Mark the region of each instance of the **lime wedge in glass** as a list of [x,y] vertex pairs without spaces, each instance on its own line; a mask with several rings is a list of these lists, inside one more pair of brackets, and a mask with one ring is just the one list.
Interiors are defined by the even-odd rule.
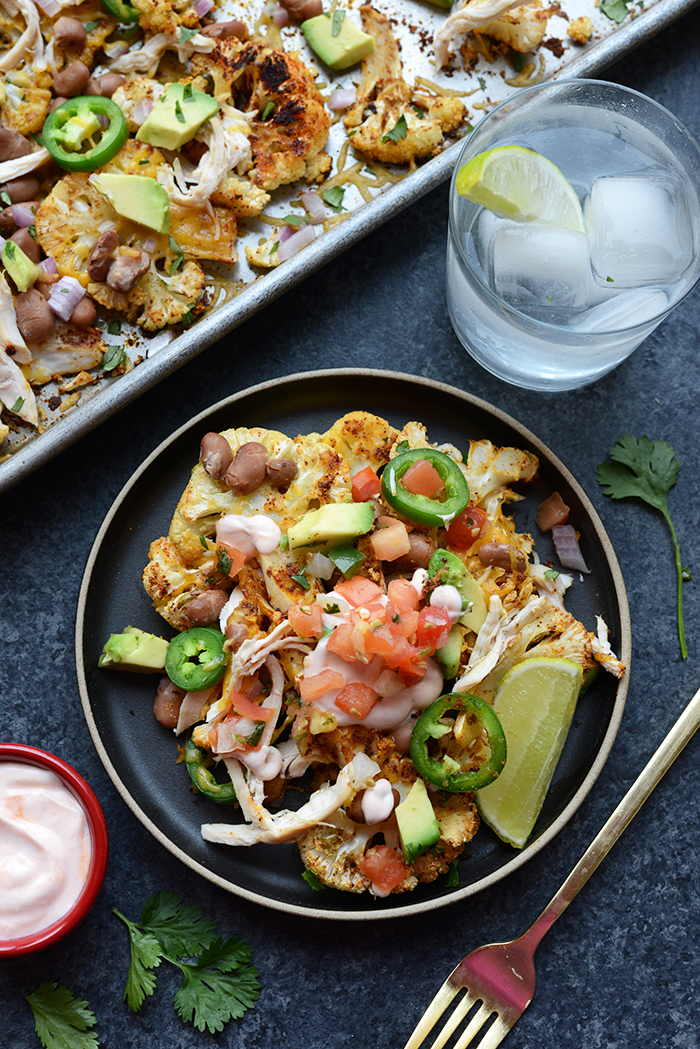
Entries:
[[567,736],[582,684],[582,668],[572,661],[556,658],[533,657],[516,665],[502,678],[494,699],[494,707],[505,733],[507,745],[507,760],[502,772],[495,781],[477,792],[477,807],[482,818],[501,838],[517,848],[522,848],[533,829]]
[[587,232],[581,206],[575,191],[559,169],[547,159],[539,154],[519,146],[511,145],[495,148],[473,157],[459,170],[456,181],[456,188],[459,195],[481,205],[500,216],[519,222],[535,222],[583,233]]

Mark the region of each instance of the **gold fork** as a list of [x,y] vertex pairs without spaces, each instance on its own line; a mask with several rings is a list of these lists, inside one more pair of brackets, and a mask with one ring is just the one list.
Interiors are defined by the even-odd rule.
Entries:
[[429,1049],[442,1049],[466,1018],[467,1025],[451,1049],[465,1049],[489,1022],[477,1049],[496,1049],[531,1002],[535,987],[534,952],[544,935],[586,882],[700,725],[700,688],[545,909],[525,933],[513,941],[485,945],[468,954],[450,974],[427,1009],[404,1049],[427,1048],[427,1039],[436,1024],[463,989],[464,993]]

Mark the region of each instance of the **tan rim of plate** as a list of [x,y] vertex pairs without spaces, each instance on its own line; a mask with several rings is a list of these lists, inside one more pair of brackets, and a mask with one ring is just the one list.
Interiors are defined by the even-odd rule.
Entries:
[[[76,667],[83,711],[94,745],[109,776],[124,801],[155,839],[193,871],[225,890],[272,909],[314,918],[359,921],[412,916],[455,903],[490,887],[525,864],[557,835],[581,805],[600,773],[609,755],[620,724],[627,695],[631,657],[631,625],[625,585],[614,549],[597,512],[581,486],[554,453],[530,431],[511,417],[484,400],[444,383],[409,374],[375,369],[326,369],[292,374],[262,383],[223,399],[192,418],[166,438],[146,459],[126,483],[111,506],[93,543],[81,583],[76,619]],[[94,565],[104,537],[121,503],[142,474],[173,440],[218,410],[257,393],[268,391],[272,394],[283,383],[337,379],[344,377],[407,381],[455,397],[490,414],[514,430],[558,470],[578,496],[592,523],[610,568],[619,609],[621,634],[620,660],[628,669],[619,684],[609,725],[600,748],[588,773],[574,796],[556,820],[534,841],[496,871],[474,883],[440,898],[396,908],[364,912],[327,910],[284,903],[245,889],[212,872],[193,859],[166,836],[140,808],[117,773],[104,746],[93,717],[85,676],[82,629],[88,590]]]

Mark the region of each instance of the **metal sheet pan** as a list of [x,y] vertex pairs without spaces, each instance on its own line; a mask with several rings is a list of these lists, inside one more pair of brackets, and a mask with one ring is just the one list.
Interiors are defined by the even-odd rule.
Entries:
[[[379,194],[281,266],[248,285],[243,292],[198,320],[196,324],[122,377],[104,381],[64,415],[57,414],[43,432],[28,437],[4,462],[0,462],[0,493],[9,488],[193,358],[315,271],[450,177],[459,150],[452,146]],[[610,22],[597,39],[575,56],[570,49],[560,61],[547,53],[547,69],[544,80],[594,76],[694,7],[699,0],[648,0],[642,12],[619,27]],[[431,69],[418,67],[418,60],[403,40],[402,49],[405,75],[409,83],[418,74],[431,76]],[[457,78],[441,81],[452,88],[469,87],[465,74],[461,83]],[[437,16],[436,9],[421,14],[421,20],[433,23]],[[574,0],[566,5],[573,18],[578,13]],[[475,124],[484,112],[471,111],[470,120]],[[278,205],[282,215],[290,198],[288,194]],[[478,68],[471,75],[472,82],[485,70]],[[392,0],[398,11],[406,0]],[[396,34],[401,39],[401,25]],[[503,93],[492,101],[505,97]]]

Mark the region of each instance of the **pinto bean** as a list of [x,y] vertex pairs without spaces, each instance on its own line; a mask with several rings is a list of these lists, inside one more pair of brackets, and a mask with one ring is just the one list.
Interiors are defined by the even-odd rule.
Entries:
[[38,264],[41,259],[41,251],[36,241],[27,228],[21,228],[11,235],[10,239],[19,246],[24,253],[33,263]]
[[235,621],[228,624],[225,631],[225,636],[228,643],[227,647],[233,652],[237,651],[243,642],[249,638],[249,631],[245,624]]
[[76,60],[68,65],[61,71],[54,76],[52,85],[55,95],[70,98],[80,96],[84,91],[90,78],[90,71],[87,65],[80,60]]
[[280,0],[281,6],[285,8],[292,17],[300,22],[319,15],[323,13],[323,9],[322,0]]
[[83,23],[77,19],[70,17],[62,16],[56,22],[54,26],[54,34],[53,38],[55,47],[65,50],[75,50],[82,49],[87,39],[87,34]]
[[201,31],[203,35],[218,39],[225,39],[236,38],[242,41],[248,40],[249,36],[247,26],[242,22],[238,20],[214,22],[204,27]]
[[89,96],[95,96],[111,98],[117,89],[127,83],[124,77],[115,73],[107,73],[97,78],[90,78],[86,87],[85,94]]
[[206,472],[213,478],[217,480],[222,480],[233,460],[233,453],[227,440],[217,433],[209,431],[202,439],[200,445],[200,459]]
[[9,181],[0,186],[0,192],[7,193],[12,203],[26,203],[34,200],[39,192],[40,185],[38,179],[31,175],[25,175]]
[[68,100],[67,98],[62,96],[58,96],[51,101],[48,112],[50,113]]
[[15,299],[15,309],[18,328],[25,341],[29,343],[41,342],[53,332],[56,321],[56,317],[41,292],[34,287],[17,295]]
[[174,729],[177,725],[181,705],[185,695],[185,691],[174,684],[168,677],[164,676],[160,679],[153,707],[154,714],[159,723],[167,728]]
[[17,227],[14,218],[12,210],[12,206],[9,206],[0,211],[0,234],[6,237],[10,236],[14,232]]
[[278,489],[287,487],[295,478],[298,474],[298,467],[291,459],[269,459],[266,464],[266,471],[267,477],[273,487]]
[[436,550],[435,544],[426,536],[420,533],[413,532],[409,534],[410,549],[408,553],[392,562],[392,571],[406,572],[421,568],[427,569],[431,558]]
[[524,556],[507,543],[490,542],[485,544],[479,548],[478,555],[480,562],[485,566],[492,566],[501,568],[507,573],[513,572],[514,567],[516,572],[524,573],[526,564]]
[[96,282],[102,283],[106,280],[108,272],[116,257],[116,252],[120,242],[117,232],[113,229],[108,229],[102,233],[93,246],[89,254],[87,264],[87,272],[90,279]]
[[0,127],[0,162],[10,160],[31,154],[31,145],[28,139],[16,131],[6,127]]
[[93,326],[97,318],[97,311],[94,302],[89,296],[85,295],[78,303],[74,309],[70,317],[70,323],[76,327],[85,328]]
[[249,442],[239,447],[224,477],[224,481],[234,494],[250,494],[260,486],[266,477],[266,464],[268,460],[268,454],[266,448],[260,442]]
[[218,624],[219,616],[229,597],[228,593],[222,590],[207,590],[197,595],[187,606],[187,616],[192,626],[209,626],[213,624]]
[[107,286],[120,293],[126,293],[132,290],[144,274],[149,270],[151,262],[150,255],[141,249],[127,249],[118,255],[110,267],[106,279]]

